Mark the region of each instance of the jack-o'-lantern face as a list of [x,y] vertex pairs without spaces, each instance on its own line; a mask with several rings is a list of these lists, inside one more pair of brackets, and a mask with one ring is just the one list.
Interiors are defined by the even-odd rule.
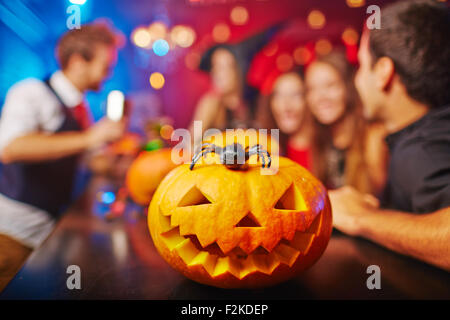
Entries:
[[279,168],[275,175],[261,175],[259,166],[251,166],[246,170],[231,170],[220,164],[198,166],[192,171],[187,164],[175,169],[164,179],[154,196],[149,210],[149,226],[154,243],[163,257],[174,267],[188,277],[199,282],[220,287],[255,287],[273,284],[285,280],[311,265],[320,257],[328,242],[331,231],[331,209],[326,191],[320,182],[301,166],[285,158],[279,158]]

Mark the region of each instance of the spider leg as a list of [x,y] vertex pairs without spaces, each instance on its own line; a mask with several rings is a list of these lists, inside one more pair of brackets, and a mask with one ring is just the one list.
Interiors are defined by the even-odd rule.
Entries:
[[266,165],[265,156],[268,158],[267,167],[268,169],[271,165],[271,159],[270,155],[267,150],[262,149],[262,146],[260,145],[256,145],[251,148],[250,148],[248,153],[249,157],[256,154],[257,156],[261,158],[262,166],[264,169]]
[[255,153],[252,154],[258,154],[258,156],[260,156],[259,152],[261,151],[265,151],[262,146],[263,145],[258,144],[256,145],[255,145],[249,150]]
[[261,159],[262,164],[262,168],[265,168],[266,164],[266,163],[265,159],[263,155],[260,151],[259,148],[257,152],[258,155]]
[[221,154],[222,152],[222,148],[215,145],[211,143],[203,143],[197,150],[195,154],[195,156],[199,153],[203,152],[205,150],[209,149],[213,149],[215,153]]
[[248,160],[251,155],[249,151],[249,146],[248,146],[244,149],[245,153],[245,161],[249,161]]
[[259,161],[259,157],[258,153],[257,148],[254,148],[257,146],[253,146],[253,147],[249,149],[249,147],[246,148],[246,151],[248,148],[248,152],[247,150],[245,154],[246,160],[246,161],[250,159],[249,158],[253,155],[258,155],[258,159]]
[[215,149],[209,147],[204,149],[199,152],[194,156],[190,165],[190,170],[192,170],[194,166],[199,159],[205,155],[207,155],[209,153],[215,152]]
[[216,146],[214,144],[210,143],[202,143],[202,148],[207,147]]
[[[267,168],[270,168],[272,160],[271,161],[271,157],[268,151],[264,150],[258,150],[258,154],[264,159],[264,156],[266,156],[268,161],[267,164]],[[264,161],[263,162],[264,164]]]
[[249,156],[256,155],[258,154],[258,150],[253,148],[253,147],[246,152],[246,156],[251,157]]
[[214,152],[220,156],[222,155],[224,148],[223,148],[219,146],[213,145],[214,147]]
[[257,153],[261,150],[263,150],[261,145],[257,144],[257,145],[252,146],[249,150],[250,155],[259,154]]
[[198,150],[197,152],[203,151],[203,150],[208,148],[215,147],[215,145],[210,143],[204,143],[196,150]]

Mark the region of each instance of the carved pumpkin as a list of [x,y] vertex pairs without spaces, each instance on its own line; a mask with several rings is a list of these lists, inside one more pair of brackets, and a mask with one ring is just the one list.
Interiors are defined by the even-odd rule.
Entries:
[[143,205],[147,205],[149,204],[154,193],[159,184],[167,173],[177,166],[171,159],[171,149],[167,148],[153,151],[142,151],[139,155],[132,163],[127,172],[126,183],[130,196],[135,202]]
[[168,263],[187,277],[201,283],[224,288],[261,287],[275,284],[288,279],[315,263],[325,249],[329,240],[332,228],[331,208],[326,190],[321,183],[305,169],[287,158],[280,157],[277,161],[279,166],[278,171],[272,175],[264,175],[259,171],[275,169],[262,169],[258,166],[250,166],[245,170],[231,170],[220,164],[205,164],[196,166],[193,170],[189,170],[189,164],[180,165],[168,174],[157,189],[150,205],[148,220],[149,228],[155,245],[161,255]]

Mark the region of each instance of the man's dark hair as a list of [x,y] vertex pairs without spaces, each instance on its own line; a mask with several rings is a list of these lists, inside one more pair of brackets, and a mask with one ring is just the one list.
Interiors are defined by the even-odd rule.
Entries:
[[369,44],[374,64],[378,58],[385,56],[393,60],[396,72],[405,86],[410,97],[431,107],[440,107],[450,103],[450,19],[449,8],[444,4],[429,0],[415,0],[411,1],[402,1],[387,6],[381,10],[381,29],[370,30]]
[[110,27],[108,24],[99,22],[90,24],[82,25],[80,29],[73,29],[64,34],[59,41],[56,52],[57,52],[57,56],[62,69],[66,68],[70,58],[74,54],[80,54],[86,61],[90,61],[94,56],[96,44],[102,44],[110,46],[117,46],[119,41],[118,37]]

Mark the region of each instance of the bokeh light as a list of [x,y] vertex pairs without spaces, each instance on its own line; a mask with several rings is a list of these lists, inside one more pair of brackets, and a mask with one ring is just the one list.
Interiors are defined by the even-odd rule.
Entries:
[[351,27],[347,27],[342,34],[342,39],[345,44],[350,45],[356,45],[358,41],[359,35],[357,31],[353,28]]
[[163,142],[158,138],[157,138],[150,141],[145,145],[143,149],[147,151],[152,151],[160,149],[164,146]]
[[285,72],[289,70],[293,67],[294,61],[293,63],[293,59],[290,54],[284,53],[277,57],[276,62],[277,67],[281,72]]
[[164,85],[165,84],[165,80],[164,76],[160,73],[159,72],[155,72],[153,73],[152,73],[149,80],[152,87],[153,88],[157,90],[161,89]]
[[119,90],[114,90],[110,91],[107,97],[107,117],[112,120],[114,121],[118,121],[122,118],[125,101],[125,97],[123,92]]
[[320,29],[324,27],[326,22],[326,20],[325,16],[321,11],[317,10],[312,10],[308,15],[307,19],[309,26],[313,29]]
[[105,203],[106,204],[111,204],[115,201],[116,197],[114,193],[109,191],[108,192],[104,192],[101,196],[101,202]]
[[180,25],[173,27],[170,33],[170,37],[172,42],[173,42],[179,46],[185,48],[190,47],[194,42],[196,38],[196,34],[194,30],[187,26]]
[[154,22],[149,26],[148,30],[150,34],[153,39],[163,39],[166,37],[167,33],[167,28],[165,24],[161,22]]
[[86,2],[86,0],[69,0],[70,3],[78,5],[84,5]]
[[346,0],[347,5],[352,8],[360,7],[364,5],[365,5],[365,0]]
[[159,56],[163,56],[167,54],[169,50],[169,45],[167,41],[163,39],[157,39],[153,44],[152,48],[154,53]]
[[151,44],[151,40],[152,40],[151,36],[147,29],[142,27],[139,27],[133,32],[131,38],[134,44],[139,47],[146,48]]
[[174,130],[173,126],[169,125],[170,124],[166,124],[162,126],[160,130],[160,135],[163,139],[168,140],[170,140],[172,136],[172,134]]
[[326,39],[321,39],[317,41],[315,45],[315,50],[318,55],[325,55],[331,52],[333,48],[333,47],[330,41]]
[[217,42],[221,43],[225,42],[229,39],[230,35],[231,34],[230,29],[227,24],[223,23],[219,23],[215,25],[212,32],[213,39]]
[[263,53],[267,56],[270,57],[274,55],[275,55],[278,50],[279,46],[277,43],[271,43],[263,49]]
[[299,65],[303,65],[309,62],[312,58],[312,53],[307,48],[300,46],[302,47],[297,47],[294,51],[293,55],[295,63]]
[[234,25],[243,25],[247,23],[249,18],[249,14],[247,9],[245,7],[239,6],[237,6],[233,8],[230,13],[230,19]]

